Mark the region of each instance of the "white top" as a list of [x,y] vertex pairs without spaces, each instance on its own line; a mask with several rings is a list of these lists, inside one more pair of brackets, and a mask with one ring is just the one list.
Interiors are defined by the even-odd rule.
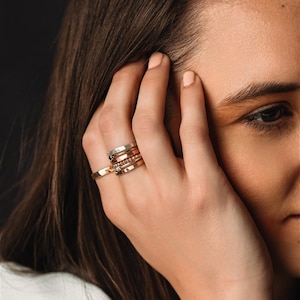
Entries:
[[[0,263],[0,300],[109,300],[110,298],[100,289],[94,285],[86,282],[79,278],[69,273],[53,273],[43,274],[21,273],[16,272],[9,268],[11,266],[16,267],[17,265],[10,263]],[[21,270],[21,266],[17,268]]]

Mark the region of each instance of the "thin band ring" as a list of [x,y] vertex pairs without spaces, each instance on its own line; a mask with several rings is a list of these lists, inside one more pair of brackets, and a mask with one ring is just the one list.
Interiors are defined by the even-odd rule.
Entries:
[[91,174],[92,177],[95,181],[98,178],[104,177],[104,176],[109,174],[116,171],[115,170],[115,169],[111,167],[113,166],[110,166],[106,167],[102,169],[98,170],[98,171]]
[[107,153],[107,154],[110,160],[114,155],[115,155],[121,152],[128,152],[126,151],[133,149],[131,148],[137,147],[137,146],[136,142],[130,142],[132,143],[128,143],[128,144],[117,147]]
[[115,170],[115,174],[118,175],[126,174],[127,173],[131,171],[144,164],[144,162],[142,158],[141,159],[125,167],[119,168]]
[[133,148],[125,152],[123,151],[117,154],[115,154],[108,158],[110,159],[112,164],[119,163],[117,162],[121,162],[129,158],[136,156],[136,155],[140,155],[140,153],[137,147],[133,147]]

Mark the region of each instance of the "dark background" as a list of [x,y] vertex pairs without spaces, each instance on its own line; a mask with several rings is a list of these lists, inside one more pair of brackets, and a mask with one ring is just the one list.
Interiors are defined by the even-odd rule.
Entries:
[[17,189],[13,187],[20,179],[26,168],[19,166],[19,160],[21,156],[20,145],[26,134],[34,133],[37,119],[42,107],[47,86],[54,53],[56,40],[65,5],[66,0],[30,0],[24,1],[0,0],[0,227],[11,211],[16,201]]

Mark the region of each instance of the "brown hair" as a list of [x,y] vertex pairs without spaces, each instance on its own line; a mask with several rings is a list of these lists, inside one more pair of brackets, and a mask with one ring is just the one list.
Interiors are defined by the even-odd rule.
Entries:
[[193,26],[199,17],[191,2],[186,0],[70,0],[66,10],[49,90],[49,95],[40,124],[31,168],[22,183],[22,200],[13,213],[1,232],[1,259],[25,265],[38,272],[64,271],[72,273],[100,287],[113,299],[177,299],[177,295],[163,277],[150,267],[138,254],[123,233],[113,226],[104,214],[96,185],[91,179],[89,166],[81,145],[82,136],[93,113],[105,96],[114,73],[129,62],[148,57],[152,53],[159,50],[168,54],[173,64],[173,70],[177,72],[188,59],[197,43],[198,26]]

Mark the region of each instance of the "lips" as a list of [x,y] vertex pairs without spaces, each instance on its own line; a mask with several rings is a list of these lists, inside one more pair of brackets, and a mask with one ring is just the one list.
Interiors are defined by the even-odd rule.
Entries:
[[300,212],[299,214],[297,213],[295,214],[291,214],[286,217],[283,221],[285,222],[286,221],[292,220],[296,220],[300,221]]
[[297,215],[292,215],[289,217],[293,218],[297,218],[300,219],[300,214],[295,214]]

